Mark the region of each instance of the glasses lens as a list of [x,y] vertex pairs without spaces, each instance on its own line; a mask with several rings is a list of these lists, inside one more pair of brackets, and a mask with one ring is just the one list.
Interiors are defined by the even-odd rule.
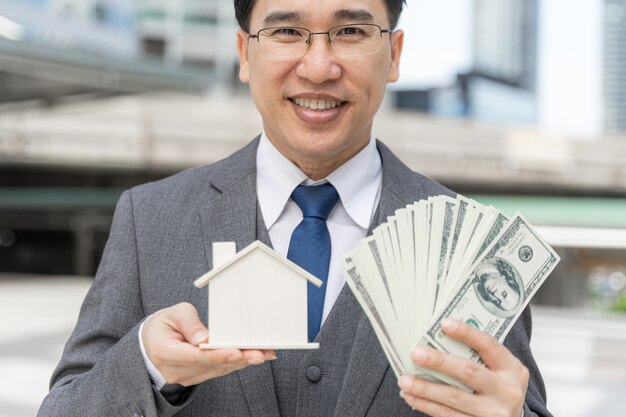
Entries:
[[330,31],[330,35],[333,49],[337,55],[345,57],[366,55],[375,53],[379,51],[383,44],[383,38],[379,27],[374,25],[347,25],[334,28]]
[[259,32],[259,42],[261,46],[266,53],[284,58],[288,57],[301,56],[306,52],[307,45],[307,41],[309,37],[309,33],[306,29],[287,27],[266,28]]
[[[331,41],[331,48],[334,54],[339,57],[347,57],[367,55],[378,52],[383,46],[384,39],[380,28],[376,25],[357,24],[355,25],[346,25],[332,28],[328,33]],[[311,35],[307,29],[290,27],[275,27],[263,29],[258,33],[258,39],[260,46],[266,54],[283,59],[302,57],[306,53]],[[323,35],[326,33],[315,33],[315,35]]]

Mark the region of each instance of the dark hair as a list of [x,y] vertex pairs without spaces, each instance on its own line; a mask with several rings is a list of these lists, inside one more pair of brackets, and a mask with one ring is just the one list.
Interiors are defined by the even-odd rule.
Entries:
[[[256,0],[234,0],[234,5],[236,17],[239,24],[242,29],[249,31],[250,27],[250,16]],[[404,5],[406,4],[406,0],[385,0],[387,11],[388,12],[390,29],[395,29]]]

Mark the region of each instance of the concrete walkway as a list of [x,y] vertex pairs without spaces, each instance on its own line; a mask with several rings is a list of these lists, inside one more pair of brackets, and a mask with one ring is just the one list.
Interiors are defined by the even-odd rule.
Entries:
[[[549,408],[556,417],[624,417],[626,407],[626,316],[600,316],[587,313],[535,307],[532,346],[547,385]],[[47,391],[49,378],[60,357],[65,341],[73,328],[82,299],[92,280],[78,277],[37,277],[0,275],[0,417],[30,417],[35,416],[39,405]]]

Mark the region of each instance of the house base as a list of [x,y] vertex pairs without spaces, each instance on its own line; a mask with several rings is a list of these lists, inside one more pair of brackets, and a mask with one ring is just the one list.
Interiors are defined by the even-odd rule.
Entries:
[[296,344],[282,345],[271,344],[271,345],[254,344],[248,345],[220,345],[207,343],[198,345],[202,349],[246,349],[265,350],[306,349],[319,349],[319,343]]

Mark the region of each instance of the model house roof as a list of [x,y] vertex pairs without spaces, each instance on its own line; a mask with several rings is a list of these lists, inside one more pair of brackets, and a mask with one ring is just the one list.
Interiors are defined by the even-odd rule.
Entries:
[[208,284],[209,280],[223,271],[236,262],[238,262],[254,251],[260,251],[283,263],[286,267],[290,268],[305,278],[315,286],[320,287],[323,283],[322,281],[293,262],[281,256],[266,245],[259,241],[256,241],[237,253],[231,258],[194,281],[194,285],[199,288],[201,288]]

